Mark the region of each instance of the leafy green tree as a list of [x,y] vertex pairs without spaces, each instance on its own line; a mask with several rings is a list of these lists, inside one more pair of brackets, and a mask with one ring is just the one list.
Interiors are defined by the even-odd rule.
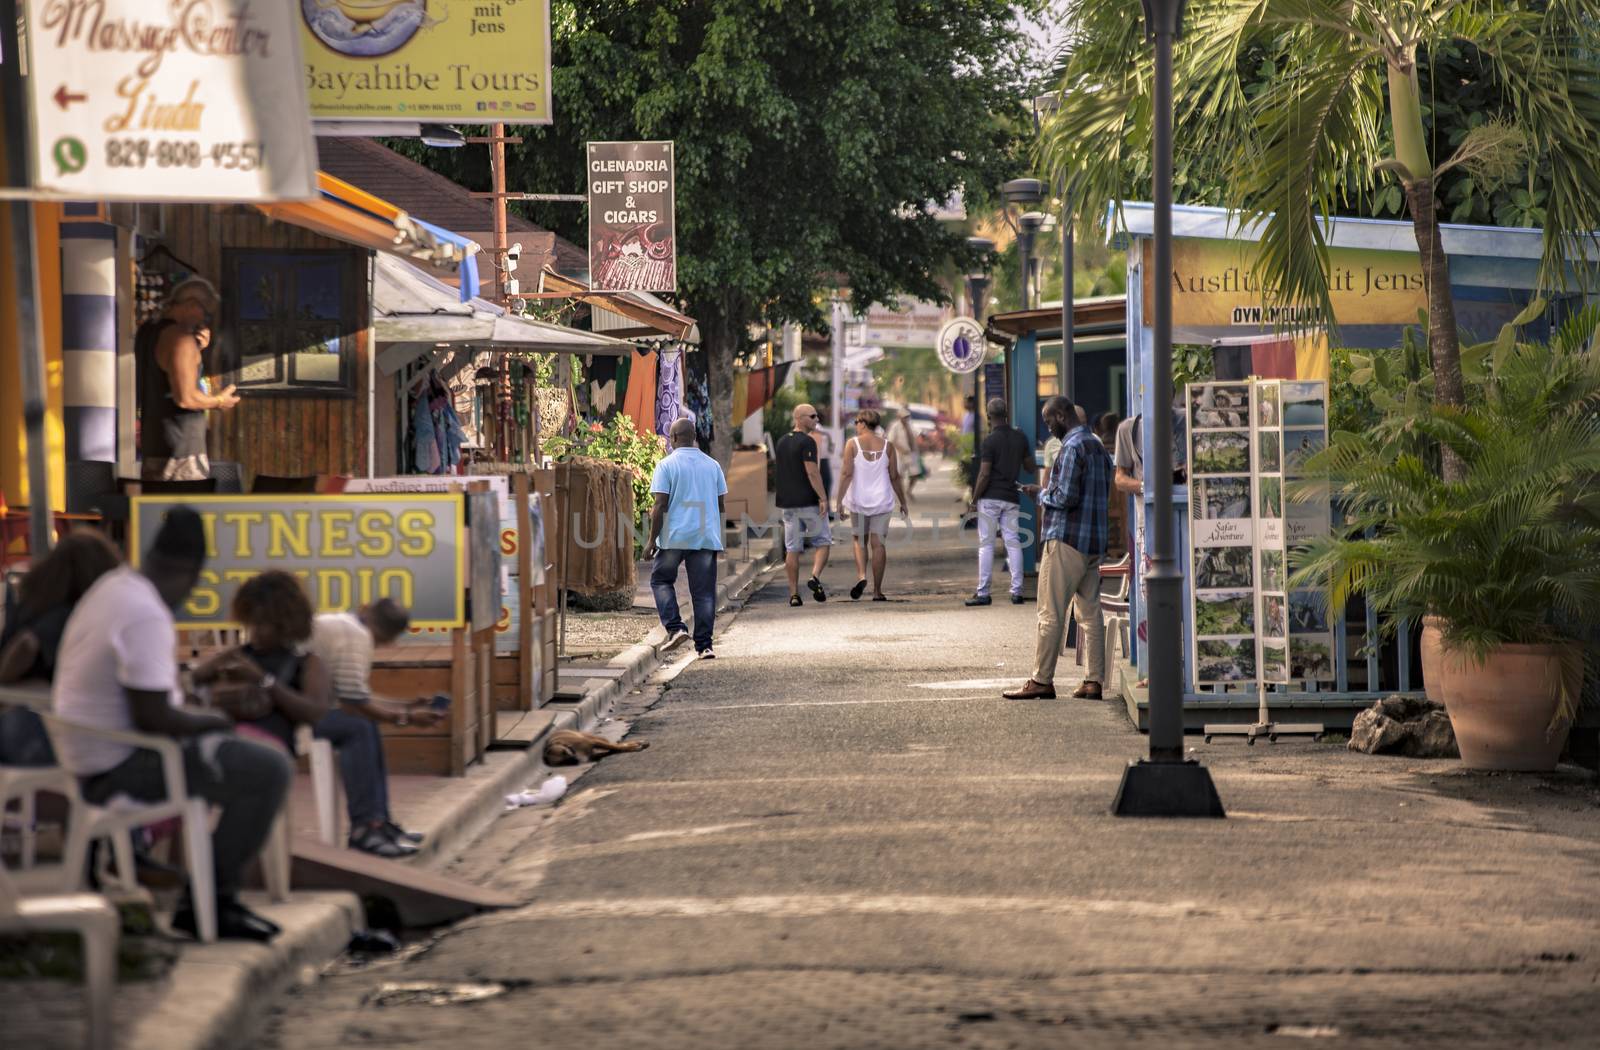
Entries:
[[[719,421],[730,417],[733,357],[745,347],[752,322],[799,322],[815,329],[825,324],[818,288],[847,285],[858,307],[906,296],[942,301],[936,274],[953,256],[962,267],[976,263],[960,232],[938,221],[924,206],[963,188],[970,207],[1021,168],[1025,47],[1008,0],[655,0],[555,0],[552,4],[555,124],[524,131],[525,143],[511,150],[508,167],[512,189],[570,192],[583,185],[583,143],[596,140],[671,139],[676,142],[679,279],[682,306],[696,318],[711,364],[713,408]],[[440,157],[437,151],[426,161],[468,185],[487,186],[488,174],[482,157]],[[540,222],[581,242],[584,216],[570,208],[538,211]],[[719,426],[715,452],[725,461],[733,435]]]
[[[1256,275],[1279,302],[1329,304],[1326,242],[1317,217],[1357,203],[1394,203],[1397,188],[1413,225],[1428,292],[1428,345],[1440,404],[1459,408],[1463,402],[1459,339],[1441,237],[1439,186],[1447,174],[1470,175],[1472,190],[1456,190],[1456,212],[1470,196],[1497,191],[1521,173],[1541,173],[1494,220],[1542,218],[1546,233],[1542,280],[1551,286],[1567,281],[1575,242],[1589,242],[1600,218],[1600,7],[1596,0],[1193,0],[1175,59],[1179,176],[1264,225]],[[1070,0],[1069,19],[1075,34],[1062,78],[1062,110],[1048,127],[1051,162],[1077,174],[1084,217],[1098,219],[1106,202],[1125,199],[1132,176],[1148,174],[1152,57],[1130,5]],[[1421,73],[1430,55],[1442,62],[1476,63],[1479,114],[1441,142],[1425,127],[1433,94],[1451,95],[1457,84],[1425,85]],[[1447,453],[1443,472],[1454,477],[1460,461]]]

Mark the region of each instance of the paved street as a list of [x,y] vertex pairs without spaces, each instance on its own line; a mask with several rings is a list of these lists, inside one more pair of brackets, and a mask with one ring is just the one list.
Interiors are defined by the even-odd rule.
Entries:
[[[1335,1046],[1590,1046],[1600,1017],[1600,795],[1587,777],[1467,775],[1455,763],[1353,756],[1337,744],[1200,745],[1231,814],[1226,822],[1115,821],[1107,812],[1123,764],[1145,746],[1116,703],[1002,701],[998,687],[1026,677],[1035,607],[960,608],[972,584],[970,534],[892,554],[889,605],[848,602],[848,556],[830,569],[831,601],[790,610],[780,572],[719,637],[717,662],[688,664],[673,680],[635,696],[632,731],[650,750],[606,759],[555,809],[507,814],[456,869],[526,895],[528,906],[451,928],[407,960],[320,981],[288,998],[263,1031],[256,1050],[346,1046],[782,1048],[1278,1045],[1299,1036]],[[408,1005],[381,994],[384,982],[500,982],[501,995],[461,1005]]]

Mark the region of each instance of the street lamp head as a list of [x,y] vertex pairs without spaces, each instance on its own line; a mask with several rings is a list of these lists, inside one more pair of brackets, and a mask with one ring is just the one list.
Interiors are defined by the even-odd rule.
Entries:
[[1044,201],[1044,188],[1041,180],[1033,178],[1021,178],[1008,181],[1002,186],[1002,198],[1007,205],[1030,208]]
[[1037,119],[1044,121],[1055,115],[1061,107],[1061,95],[1057,93],[1051,93],[1037,96],[1032,100],[1033,109]]
[[458,128],[436,124],[425,124],[420,126],[419,137],[425,145],[436,148],[459,148],[465,145],[465,136]]
[[[991,258],[995,248],[994,242],[988,238],[976,236],[966,238],[966,245],[970,252],[981,257],[982,275],[986,276],[990,268]],[[968,273],[967,280],[971,280],[973,275]]]
[[1176,39],[1182,36],[1182,22],[1185,0],[1140,0],[1143,11],[1147,41],[1153,39],[1157,33],[1164,33]]
[[1021,232],[1031,235],[1036,233],[1046,226],[1049,217],[1045,213],[1034,211],[1029,211],[1020,216],[1018,221]]

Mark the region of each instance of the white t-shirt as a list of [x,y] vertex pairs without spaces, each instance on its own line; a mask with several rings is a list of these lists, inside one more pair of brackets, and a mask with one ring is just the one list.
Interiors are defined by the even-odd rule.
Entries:
[[[177,639],[173,616],[150,579],[131,567],[121,567],[96,580],[77,605],[65,627],[52,691],[54,712],[63,719],[112,730],[135,731],[125,689],[168,693],[176,706],[182,699],[178,688]],[[131,745],[69,733],[58,743],[58,756],[64,768],[85,777],[111,770],[135,752]]]
[[370,631],[354,613],[319,613],[314,621],[310,650],[329,669],[334,695],[340,701],[365,703],[371,699],[370,672],[375,645]]

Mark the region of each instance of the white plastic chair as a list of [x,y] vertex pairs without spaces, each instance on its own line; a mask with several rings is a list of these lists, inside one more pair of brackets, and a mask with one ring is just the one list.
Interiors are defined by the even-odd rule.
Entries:
[[[1115,577],[1116,583],[1111,593],[1101,595],[1100,606],[1105,628],[1103,636],[1106,640],[1106,656],[1109,663],[1112,653],[1112,640],[1121,646],[1121,651],[1125,658],[1129,650],[1128,630],[1130,574]],[[1076,632],[1075,653],[1075,666],[1085,665],[1085,633],[1081,628]],[[1130,564],[1131,555],[1126,554],[1110,567],[1125,568]]]
[[[110,837],[120,878],[131,885],[134,875],[131,830],[175,817],[181,821],[191,901],[195,910],[198,938],[204,943],[213,943],[218,936],[209,803],[202,798],[188,796],[180,744],[171,738],[82,725],[45,712],[40,714],[59,753],[62,733],[79,733],[156,752],[161,760],[166,797],[160,801],[147,803],[118,796],[103,807],[88,806],[90,837]],[[270,898],[277,903],[288,899],[290,860],[287,818],[281,810],[261,855],[263,876]]]
[[310,725],[297,726],[295,741],[297,754],[308,758],[312,780],[319,839],[323,844],[336,847],[339,843],[341,780],[334,749],[330,741],[316,738]]
[[0,857],[0,932],[73,931],[82,937],[88,1007],[85,1046],[92,1050],[110,1050],[113,1044],[111,1014],[115,983],[120,921],[116,908],[102,895],[80,891],[90,832],[91,814],[81,798],[75,778],[59,768],[27,769],[0,767],[0,811],[14,800],[21,802],[23,813],[33,814],[37,793],[48,790],[66,796],[70,807],[62,863],[51,868],[36,867],[30,857],[24,857],[24,870],[12,875]]

